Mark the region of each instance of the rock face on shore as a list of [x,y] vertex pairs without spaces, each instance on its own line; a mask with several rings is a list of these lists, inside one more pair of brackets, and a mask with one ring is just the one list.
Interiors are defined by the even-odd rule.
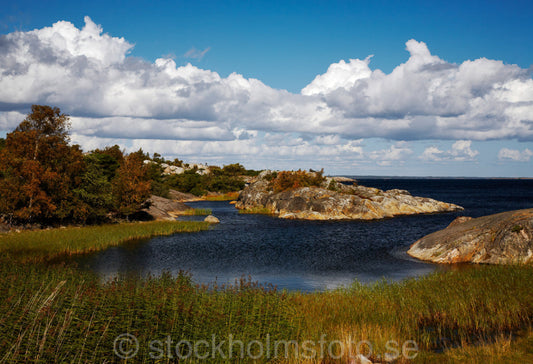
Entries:
[[440,263],[459,263],[463,262],[497,264],[528,263],[533,263],[533,209],[526,209],[506,212],[472,219],[473,218],[460,217],[453,221],[447,228],[428,235],[417,241],[413,244],[407,253],[415,258]]
[[203,200],[199,197],[189,193],[185,193],[170,189],[169,192],[169,196],[171,200],[173,200],[181,202],[189,202],[199,201]]
[[379,219],[402,215],[444,212],[462,210],[460,206],[427,198],[412,196],[407,190],[393,190],[383,191],[379,189],[357,185],[349,186],[337,182],[330,178],[326,178],[319,187],[303,187],[291,189],[277,193],[271,190],[267,176],[270,171],[265,171],[259,175],[257,181],[246,187],[240,194],[234,207],[241,209],[267,211],[281,218],[316,220],[329,220],[352,219],[366,220]]
[[151,217],[151,219],[158,220],[175,220],[175,218],[181,215],[185,211],[191,208],[181,202],[153,195],[152,195],[148,201],[150,205],[148,208],[142,210],[143,212]]

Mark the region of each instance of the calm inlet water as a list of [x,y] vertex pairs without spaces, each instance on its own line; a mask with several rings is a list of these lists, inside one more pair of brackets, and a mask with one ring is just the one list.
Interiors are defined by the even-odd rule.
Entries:
[[169,236],[134,242],[77,259],[81,268],[93,270],[104,277],[133,272],[145,275],[157,275],[164,271],[176,273],[182,270],[190,272],[197,283],[234,283],[236,278],[250,275],[252,280],[276,285],[280,288],[306,291],[330,289],[343,285],[348,285],[355,279],[365,282],[372,282],[383,278],[396,280],[451,268],[447,266],[425,263],[408,257],[405,253],[411,243],[425,235],[445,227],[456,217],[462,215],[476,217],[509,210],[533,207],[533,180],[445,179],[369,179],[359,178],[360,184],[385,189],[397,188],[409,190],[413,195],[429,197],[463,206],[465,211],[454,213],[397,217],[392,219],[365,222],[357,221],[322,222],[286,220],[260,215],[239,215],[234,207],[226,202],[196,202],[189,205],[200,208],[211,208],[221,223],[204,232]]

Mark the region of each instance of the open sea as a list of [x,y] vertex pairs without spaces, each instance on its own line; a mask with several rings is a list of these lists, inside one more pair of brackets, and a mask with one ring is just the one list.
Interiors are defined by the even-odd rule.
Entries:
[[261,215],[240,215],[234,207],[227,202],[203,202],[187,203],[192,207],[212,209],[221,222],[208,231],[136,241],[76,259],[80,268],[95,271],[105,279],[121,274],[158,275],[165,271],[175,274],[181,270],[190,272],[195,283],[216,284],[232,283],[243,276],[262,283],[270,283],[281,289],[308,291],[323,290],[350,285],[355,279],[367,284],[381,279],[398,280],[428,274],[437,270],[458,269],[476,269],[471,265],[448,266],[422,262],[407,256],[406,251],[413,242],[430,233],[446,227],[452,220],[461,215],[476,217],[510,210],[533,208],[533,179],[458,179],[354,177],[363,185],[387,190],[395,188],[408,190],[412,195],[432,198],[461,205],[466,209],[459,212],[427,215],[405,216],[375,221],[311,221],[287,220]]

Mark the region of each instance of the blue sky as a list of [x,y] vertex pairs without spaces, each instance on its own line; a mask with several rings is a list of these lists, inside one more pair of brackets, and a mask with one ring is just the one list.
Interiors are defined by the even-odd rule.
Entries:
[[[529,1],[178,1],[79,1],[19,1],[2,3],[0,53],[0,84],[6,92],[0,94],[0,133],[9,132],[32,103],[54,104],[73,117],[73,139],[86,149],[116,142],[128,149],[139,148],[191,161],[225,164],[238,161],[251,168],[323,168],[329,173],[347,174],[473,176],[533,176],[533,88],[531,80],[533,57],[533,3]],[[54,74],[70,92],[45,75]],[[96,41],[86,43],[86,33]],[[179,102],[171,97],[178,91]],[[65,45],[56,39],[68,39]]]

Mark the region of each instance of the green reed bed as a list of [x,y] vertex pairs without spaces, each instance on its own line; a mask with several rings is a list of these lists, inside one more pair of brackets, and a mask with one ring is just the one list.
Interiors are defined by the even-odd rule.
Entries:
[[273,215],[272,211],[269,209],[265,207],[255,207],[251,208],[239,209],[238,213],[241,214],[256,214]]
[[[231,287],[212,289],[194,286],[188,276],[183,273],[174,278],[166,274],[159,278],[125,278],[102,284],[94,275],[63,267],[24,266],[7,263],[0,267],[0,293],[3,298],[0,302],[0,362],[80,362],[85,363],[108,362],[124,362],[114,351],[115,339],[123,334],[134,335],[139,344],[139,352],[130,362],[152,362],[156,359],[176,359],[177,355],[187,356],[187,346],[175,348],[178,341],[185,340],[191,342],[202,340],[219,342],[230,339],[248,342],[268,335],[273,340],[288,336],[296,336],[294,312],[288,297],[246,281],[242,281]],[[223,345],[219,357],[213,360],[219,362],[222,356],[240,358],[241,354],[240,347]],[[173,344],[169,355],[166,349],[171,340]],[[155,350],[164,347],[164,353]]]
[[[4,258],[0,269],[0,362],[174,362],[178,354],[186,357],[189,349],[185,344],[176,350],[176,344],[183,340],[193,343],[203,340],[210,346],[200,346],[199,357],[189,356],[189,362],[236,362],[242,358],[240,345],[229,346],[229,340],[244,342],[244,362],[252,362],[250,355],[257,358],[256,362],[349,362],[349,356],[369,348],[355,345],[365,340],[372,345],[371,358],[376,361],[389,351],[387,341],[393,340],[401,345],[407,340],[415,341],[421,351],[412,362],[399,355],[394,363],[415,362],[460,362],[473,353],[488,352],[498,355],[503,363],[509,356],[517,360],[515,352],[523,352],[526,359],[533,340],[527,338],[515,341],[512,336],[531,331],[533,314],[533,268],[526,266],[495,267],[489,266],[462,272],[441,273],[397,283],[379,282],[370,286],[355,283],[350,287],[333,291],[312,293],[282,292],[244,280],[227,287],[196,286],[189,275],[181,273],[175,277],[165,274],[156,278],[125,277],[102,283],[95,275],[69,267],[7,262]],[[124,361],[114,353],[115,339],[126,332],[138,339],[139,351],[131,361]],[[520,343],[520,347],[512,353],[490,349],[499,342]],[[320,339],[326,340],[326,346],[338,339],[331,351],[320,357]],[[282,341],[295,343],[287,349],[281,345],[275,353],[275,344]],[[254,341],[261,342],[265,351],[261,357],[258,345],[247,346]],[[221,350],[212,355],[212,347],[222,342]],[[315,352],[314,356],[303,346],[305,341]],[[269,342],[270,346],[269,358],[266,349]],[[342,353],[338,343],[345,345]]]
[[207,201],[229,201],[236,200],[238,197],[240,192],[236,191],[238,192],[230,192],[218,195],[206,195],[201,198]]
[[212,210],[208,208],[192,208],[187,210],[186,210],[181,213],[180,214],[180,215],[189,216],[203,216],[210,215],[212,214]]
[[154,221],[152,222],[141,222],[82,227],[72,227],[56,229],[14,232],[0,235],[0,252],[2,256],[25,262],[47,261],[61,256],[86,253],[100,250],[123,243],[129,240],[153,237],[153,236],[168,235],[180,232],[196,232],[208,229],[209,224],[202,222],[178,221]]

